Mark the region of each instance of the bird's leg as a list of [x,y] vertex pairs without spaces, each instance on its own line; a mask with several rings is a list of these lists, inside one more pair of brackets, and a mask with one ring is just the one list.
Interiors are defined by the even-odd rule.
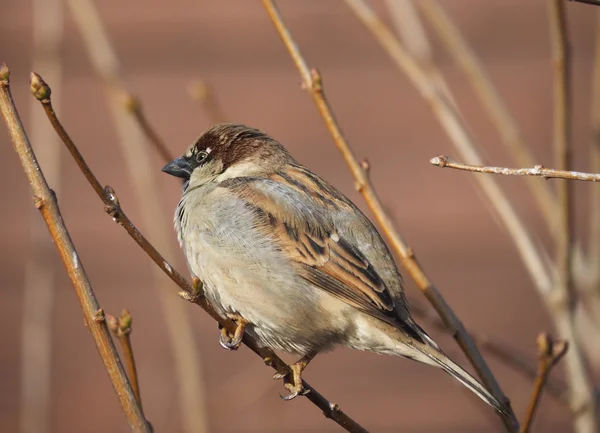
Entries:
[[230,319],[236,324],[236,329],[232,335],[225,327],[221,328],[221,333],[219,341],[222,347],[228,350],[237,350],[241,344],[245,329],[249,322],[240,315],[236,314],[228,313],[227,316]]
[[280,396],[283,400],[288,401],[293,399],[300,395],[304,395],[311,391],[304,388],[302,382],[302,372],[316,355],[318,353],[314,352],[315,353],[310,353],[304,356],[295,363],[289,366],[291,371],[290,373],[284,374],[277,373],[272,377],[275,379],[284,379],[284,386],[290,393],[288,396]]

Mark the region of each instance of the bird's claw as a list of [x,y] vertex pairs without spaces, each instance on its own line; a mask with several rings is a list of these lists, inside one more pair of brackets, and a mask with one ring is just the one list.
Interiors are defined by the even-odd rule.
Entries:
[[221,328],[221,334],[219,340],[220,345],[227,350],[231,351],[236,350],[240,347],[242,340],[243,334],[242,332],[239,336],[231,335],[225,328]]
[[275,372],[272,377],[274,380],[278,380],[282,379],[288,375],[290,373],[288,372],[283,374],[278,372]]
[[232,314],[228,314],[227,317],[236,323],[236,327],[235,331],[232,335],[226,328],[222,327],[219,342],[222,347],[228,350],[237,350],[240,346],[242,342],[243,337],[245,328],[247,326],[248,322],[239,315]]
[[291,394],[283,396],[285,395],[280,394],[280,398],[285,401],[289,401],[299,396],[303,396],[310,392],[310,390],[303,387],[302,380],[300,374],[296,372],[292,365],[292,372],[281,373],[277,372],[273,375],[273,379],[284,379],[284,386]]

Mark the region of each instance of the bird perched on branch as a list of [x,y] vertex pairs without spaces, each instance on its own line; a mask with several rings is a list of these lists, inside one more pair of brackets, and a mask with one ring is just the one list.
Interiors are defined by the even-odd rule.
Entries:
[[403,356],[442,369],[500,412],[506,413],[506,408],[469,374],[446,356],[411,316],[403,290],[402,278],[388,249],[374,226],[360,210],[342,193],[295,160],[280,143],[259,130],[236,124],[217,124],[205,131],[182,156],[167,164],[162,171],[184,180],[183,193],[175,212],[174,225],[191,273],[203,281],[205,296],[220,315],[234,320],[238,326],[234,336],[222,329],[221,344],[228,349],[238,348],[244,331],[254,337],[260,345],[298,355],[301,359],[290,367],[292,374],[283,377],[285,386],[291,393],[283,399],[291,399],[304,393],[301,376],[304,369],[314,356],[337,345],[383,354]]

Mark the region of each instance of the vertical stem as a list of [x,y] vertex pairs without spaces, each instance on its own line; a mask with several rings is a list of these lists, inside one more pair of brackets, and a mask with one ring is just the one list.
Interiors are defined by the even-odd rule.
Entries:
[[[50,429],[52,352],[52,315],[54,304],[56,257],[53,246],[43,222],[36,213],[30,212],[30,250],[25,268],[22,323],[20,418],[20,432],[25,433],[47,433]],[[32,62],[34,70],[43,70],[56,84],[56,92],[60,89],[61,72],[60,46],[62,42],[63,26],[63,12],[61,0],[33,0],[33,31],[34,49]],[[31,139],[36,145],[36,154],[45,171],[46,180],[52,185],[56,193],[60,187],[60,159],[62,146],[46,120],[36,101],[32,100],[30,111]]]
[[[596,13],[596,39],[595,56],[592,81],[592,124],[593,138],[590,150],[590,172],[600,173],[600,9]],[[590,190],[590,205],[591,209],[590,220],[590,228],[589,267],[591,274],[588,289],[595,298],[600,297],[600,188],[591,187]],[[590,312],[596,324],[600,324],[600,309],[590,309]]]
[[[549,302],[549,307],[555,321],[559,335],[569,343],[570,349],[566,356],[565,361],[571,396],[571,406],[575,414],[574,427],[576,433],[592,433],[598,431],[595,402],[591,376],[585,364],[578,336],[575,331],[574,314],[575,305],[572,276],[572,235],[573,231],[572,216],[572,183],[565,181],[557,182],[557,192],[560,208],[559,218],[561,229],[556,239],[556,276]],[[554,141],[555,163],[557,169],[569,170],[571,163],[571,150],[570,146],[571,134],[571,100],[569,80],[570,64],[564,4],[563,0],[550,0],[550,31],[554,77]]]

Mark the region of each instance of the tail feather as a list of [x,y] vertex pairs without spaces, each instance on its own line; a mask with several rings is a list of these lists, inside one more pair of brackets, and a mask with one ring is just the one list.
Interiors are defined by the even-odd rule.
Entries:
[[506,417],[510,417],[508,409],[482,385],[466,371],[459,366],[441,353],[444,357],[430,356],[444,371],[470,390],[481,399],[492,407]]
[[413,342],[412,346],[432,361],[432,364],[441,368],[447,373],[471,391],[490,406],[507,418],[511,416],[508,408],[495,397],[481,384],[471,375],[442,352],[438,345],[415,323],[412,324],[418,331],[426,344]]

